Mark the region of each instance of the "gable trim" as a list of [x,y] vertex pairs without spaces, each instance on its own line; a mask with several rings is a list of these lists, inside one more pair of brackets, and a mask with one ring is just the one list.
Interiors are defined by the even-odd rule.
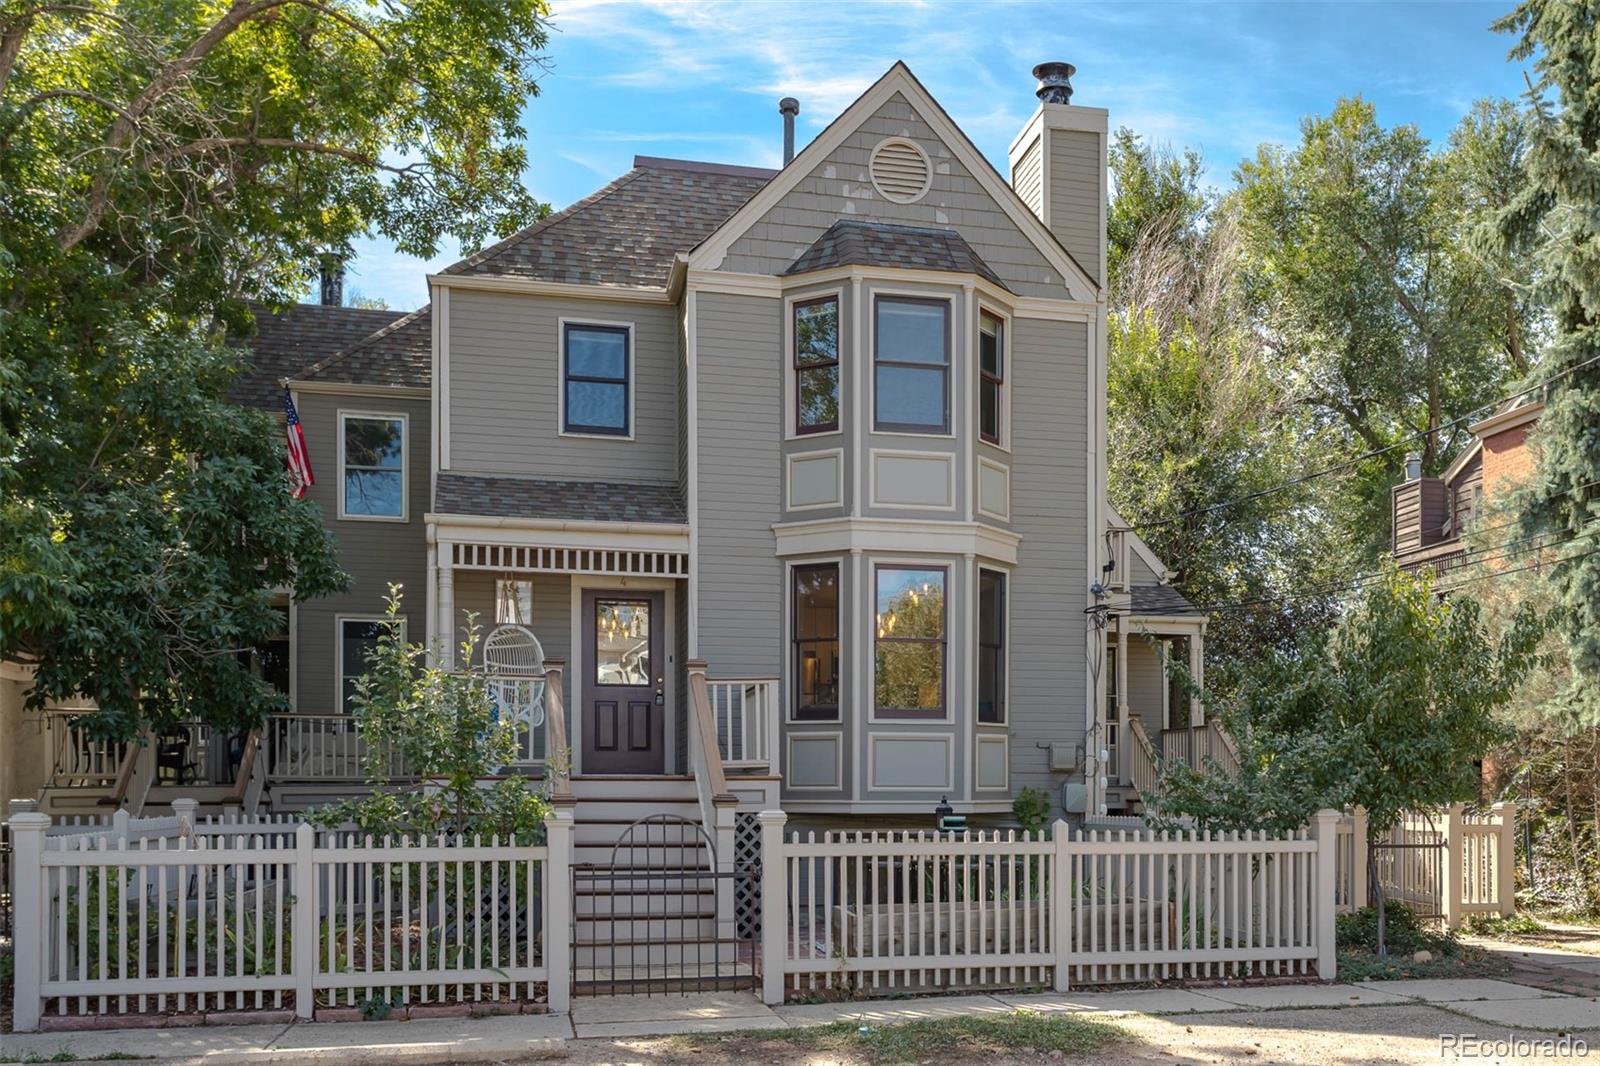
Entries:
[[669,288],[631,287],[608,285],[587,285],[500,275],[448,275],[434,274],[427,276],[427,281],[441,289],[457,289],[544,296],[666,304],[674,302]]
[[746,233],[898,91],[913,108],[1053,268],[1074,297],[1095,299],[1101,287],[1078,263],[918,81],[903,61],[899,61],[871,86],[774,178],[689,253],[690,268],[713,270],[720,266],[732,244]]
[[1170,570],[1135,530],[1108,504],[1106,508],[1108,521],[1108,532],[1120,530],[1128,537],[1132,550],[1152,571],[1163,585],[1168,583],[1166,576]]

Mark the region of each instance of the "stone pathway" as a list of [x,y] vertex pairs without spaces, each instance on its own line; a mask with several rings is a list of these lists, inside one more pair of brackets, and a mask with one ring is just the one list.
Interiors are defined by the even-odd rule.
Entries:
[[1404,1013],[1427,1007],[1437,1011],[1441,1033],[1457,1020],[1464,1030],[1480,1023],[1532,1033],[1600,1031],[1600,1000],[1493,979],[1393,981],[1359,984],[1258,986],[939,997],[766,1007],[750,993],[720,993],[674,997],[606,997],[575,1000],[571,1017],[535,1015],[381,1023],[331,1022],[305,1024],[61,1032],[0,1036],[0,1062],[17,1059],[44,1060],[63,1053],[82,1063],[114,1052],[156,1060],[166,1065],[231,1066],[327,1062],[353,1066],[369,1063],[505,1061],[558,1053],[587,1045],[690,1033],[775,1030],[843,1022],[881,1026],[918,1020],[1008,1013],[1017,1009],[1131,1018],[1270,1017],[1276,1029],[1314,1031],[1332,1012],[1373,1011],[1367,1029],[1381,1029],[1384,1012]]
[[1600,997],[1600,956],[1548,946],[1537,946],[1476,937],[1466,937],[1465,942],[1490,953],[1508,963],[1516,981],[1558,992]]

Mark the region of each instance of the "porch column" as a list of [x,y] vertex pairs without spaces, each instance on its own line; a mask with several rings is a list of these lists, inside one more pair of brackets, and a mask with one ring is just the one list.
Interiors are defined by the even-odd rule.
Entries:
[[438,616],[437,623],[440,667],[445,670],[453,669],[455,663],[456,645],[453,575],[453,548],[446,543],[438,554],[437,564],[438,602]]
[[[1196,686],[1204,686],[1203,656],[1204,630],[1193,633],[1189,641],[1189,658],[1188,669]],[[1198,695],[1191,695],[1190,704],[1189,723],[1191,727],[1197,727],[1203,724],[1204,716],[1203,704]]]
[[437,599],[438,591],[438,549],[431,523],[429,527],[426,557],[426,587],[429,598],[426,605],[425,646],[427,650],[427,661],[431,663],[436,661],[434,654],[437,637],[438,607]]
[[1123,619],[1117,618],[1118,643],[1117,648],[1117,718],[1119,725],[1118,734],[1116,778],[1119,785],[1126,776],[1126,770],[1129,765],[1128,750],[1132,739],[1130,733],[1128,691],[1128,641],[1129,633]]

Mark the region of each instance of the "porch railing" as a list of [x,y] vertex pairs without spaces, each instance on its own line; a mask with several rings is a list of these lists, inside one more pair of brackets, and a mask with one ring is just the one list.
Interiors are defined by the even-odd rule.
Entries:
[[708,697],[719,750],[725,767],[738,769],[767,768],[775,763],[777,738],[779,734],[777,678],[706,678]]
[[1129,730],[1133,742],[1127,745],[1128,771],[1130,781],[1143,797],[1153,793],[1159,774],[1159,765],[1154,748],[1139,719],[1129,718]]
[[66,788],[109,787],[116,783],[131,745],[125,741],[97,739],[82,722],[82,711],[46,710],[42,715],[52,759],[50,786]]
[[1202,768],[1209,757],[1227,774],[1236,774],[1239,769],[1239,758],[1234,744],[1215,719],[1207,719],[1203,725],[1163,731],[1161,735],[1161,755],[1164,760],[1181,762],[1197,768]]
[[[360,736],[356,720],[350,715],[339,713],[307,714],[273,714],[268,721],[268,778],[274,781],[316,783],[359,783],[365,781],[365,760],[367,746]],[[401,768],[397,755],[391,753],[390,772],[396,776]]]

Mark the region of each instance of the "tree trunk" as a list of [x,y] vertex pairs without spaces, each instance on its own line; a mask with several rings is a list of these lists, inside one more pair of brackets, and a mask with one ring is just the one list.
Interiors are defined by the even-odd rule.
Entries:
[[1377,847],[1373,846],[1378,834],[1369,831],[1368,836],[1367,861],[1367,874],[1369,881],[1369,894],[1376,902],[1378,917],[1378,935],[1377,948],[1379,956],[1386,955],[1386,908],[1382,885],[1377,870]]

